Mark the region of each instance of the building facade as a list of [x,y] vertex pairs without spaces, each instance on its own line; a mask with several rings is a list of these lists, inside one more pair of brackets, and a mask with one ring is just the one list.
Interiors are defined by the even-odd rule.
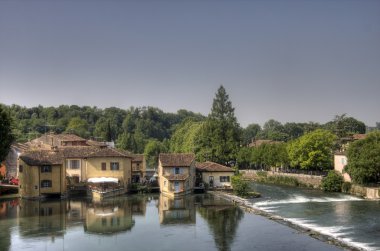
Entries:
[[170,154],[160,154],[159,157],[158,175],[160,191],[165,195],[171,197],[176,197],[191,193],[193,192],[195,183],[195,154],[172,153]]
[[234,174],[234,170],[229,167],[212,162],[208,161],[206,162],[200,163],[196,163],[197,182],[205,184],[208,188],[232,188],[232,184],[231,181],[232,177]]

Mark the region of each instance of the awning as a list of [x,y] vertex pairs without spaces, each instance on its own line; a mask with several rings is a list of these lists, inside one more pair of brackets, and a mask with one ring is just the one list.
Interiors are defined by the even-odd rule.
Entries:
[[92,183],[118,183],[119,180],[117,178],[105,177],[99,177],[97,178],[89,178],[87,181],[87,182]]

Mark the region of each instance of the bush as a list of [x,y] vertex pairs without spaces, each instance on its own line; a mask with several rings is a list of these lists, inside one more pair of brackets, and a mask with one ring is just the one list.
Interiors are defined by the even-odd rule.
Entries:
[[241,175],[236,175],[232,177],[232,183],[234,194],[239,195],[237,196],[245,197],[248,195],[249,185],[247,181],[242,180]]
[[346,193],[350,193],[349,192],[351,188],[351,183],[349,182],[344,182],[342,185],[342,192]]
[[343,183],[343,176],[333,170],[330,170],[325,178],[324,177],[321,184],[321,188],[325,191],[330,192],[341,192],[342,187]]

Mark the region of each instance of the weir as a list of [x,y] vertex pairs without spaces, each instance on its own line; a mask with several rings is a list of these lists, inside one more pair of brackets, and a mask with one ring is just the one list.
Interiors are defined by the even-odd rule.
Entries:
[[263,196],[258,199],[250,200],[253,206],[259,209],[272,214],[277,215],[292,223],[332,237],[348,245],[353,246],[359,249],[370,250],[380,250],[380,241],[377,234],[380,228],[380,216],[378,213],[380,210],[380,202],[367,200],[354,196],[338,193],[328,193],[318,190],[281,186],[252,183],[252,188]]

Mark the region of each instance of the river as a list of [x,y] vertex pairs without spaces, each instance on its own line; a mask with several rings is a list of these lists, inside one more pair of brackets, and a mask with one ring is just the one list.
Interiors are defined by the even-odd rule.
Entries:
[[296,224],[315,230],[333,237],[353,246],[368,250],[380,250],[380,201],[370,201],[357,197],[339,193],[326,193],[318,190],[308,189],[252,183],[254,190],[260,192],[262,197],[258,199],[251,200],[253,206],[265,211],[278,215]]
[[[341,249],[300,233],[296,230],[258,215],[246,213],[240,208],[221,198],[208,194],[187,196],[181,199],[174,200],[161,195],[128,195],[97,202],[85,199],[55,200],[34,201],[17,199],[13,200],[0,200],[0,250],[9,251],[30,250],[34,251],[43,250],[52,250],[56,251],[65,250],[73,251],[122,250],[172,251],[181,250],[217,250],[221,251],[234,250],[282,250],[286,251],[301,250],[318,250],[337,251]],[[265,199],[260,202],[265,203],[270,201]],[[272,208],[278,208],[281,204]],[[267,209],[272,206],[266,205]]]

